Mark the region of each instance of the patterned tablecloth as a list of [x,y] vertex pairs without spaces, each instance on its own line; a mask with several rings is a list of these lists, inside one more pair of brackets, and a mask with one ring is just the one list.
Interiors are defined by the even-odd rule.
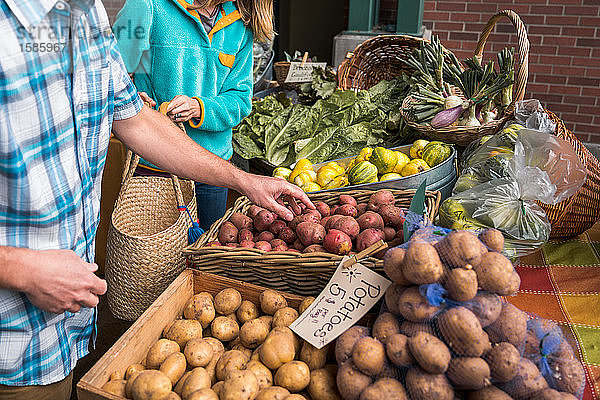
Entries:
[[516,268],[523,282],[517,295],[507,298],[508,301],[524,311],[555,321],[560,325],[565,335],[571,342],[585,368],[587,380],[583,400],[600,399],[600,222],[587,232],[575,238],[564,241],[551,240],[540,251],[520,259]]

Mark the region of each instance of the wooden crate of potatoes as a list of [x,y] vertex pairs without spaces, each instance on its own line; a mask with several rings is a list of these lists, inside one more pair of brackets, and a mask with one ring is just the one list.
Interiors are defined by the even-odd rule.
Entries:
[[326,364],[329,347],[318,350],[295,336],[288,327],[310,303],[312,299],[284,293],[207,273],[186,269],[80,381],[76,387],[79,400],[116,399],[214,400],[225,399],[255,399],[262,391],[264,395],[300,394],[307,399],[319,399],[325,390],[337,393],[335,378],[335,366]]

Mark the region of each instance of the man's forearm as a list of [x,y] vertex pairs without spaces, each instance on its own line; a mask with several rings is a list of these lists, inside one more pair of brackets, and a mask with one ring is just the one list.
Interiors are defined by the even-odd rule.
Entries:
[[165,116],[145,106],[136,116],[128,119],[114,122],[113,127],[113,132],[126,146],[139,155],[163,169],[183,177],[215,186],[227,187],[240,191],[247,174],[198,145],[175,125]]
[[29,275],[26,269],[28,265],[36,262],[35,258],[37,253],[36,251],[24,248],[19,248],[3,246],[0,246],[0,288],[21,291],[25,291],[28,285],[28,279]]

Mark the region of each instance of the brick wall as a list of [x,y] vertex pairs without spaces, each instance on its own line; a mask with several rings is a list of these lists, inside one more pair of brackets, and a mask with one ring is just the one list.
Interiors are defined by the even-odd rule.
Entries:
[[114,23],[117,14],[120,10],[124,4],[125,0],[102,0],[102,2],[104,6],[105,7],[110,20],[111,24]]
[[[489,17],[499,10],[511,9],[519,14],[526,26],[530,43],[529,74],[526,97],[537,98],[549,109],[559,115],[582,141],[600,143],[600,0],[506,0],[500,1],[478,0],[462,1],[440,0],[434,1],[426,0],[425,4],[424,23],[438,35],[445,46],[456,53],[461,59],[472,55],[479,35]],[[486,51],[495,54],[508,44],[516,47],[516,36],[511,23],[506,19],[500,21],[488,39]]]

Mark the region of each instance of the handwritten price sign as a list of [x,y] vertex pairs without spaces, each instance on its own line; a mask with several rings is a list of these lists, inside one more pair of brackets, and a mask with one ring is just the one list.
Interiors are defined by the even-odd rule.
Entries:
[[290,327],[295,333],[314,346],[319,349],[331,342],[361,319],[385,293],[392,282],[358,263],[344,269],[341,264],[350,257],[345,257],[337,268],[327,286],[309,307]]
[[312,72],[314,68],[318,68],[325,69],[327,64],[325,63],[306,63],[302,64],[301,62],[291,62],[289,70],[286,78],[284,83],[295,83],[312,82]]

